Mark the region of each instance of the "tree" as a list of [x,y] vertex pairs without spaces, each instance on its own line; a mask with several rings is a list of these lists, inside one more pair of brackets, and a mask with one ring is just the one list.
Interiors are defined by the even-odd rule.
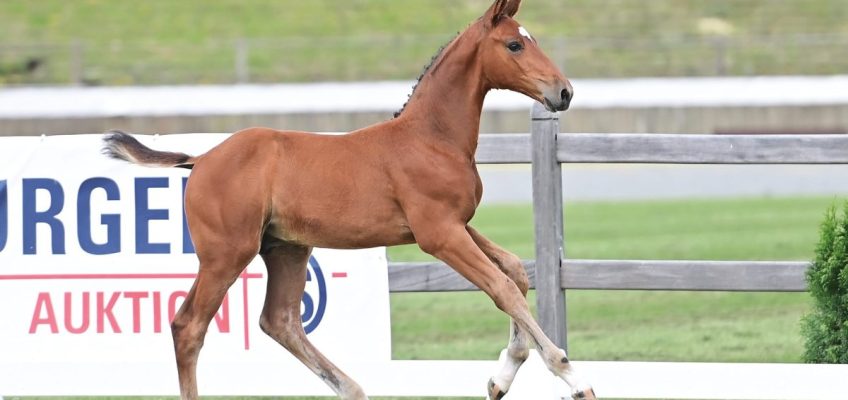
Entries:
[[848,202],[845,202],[841,215],[837,215],[836,206],[831,206],[826,212],[820,228],[820,237],[815,252],[815,258],[807,272],[807,280],[810,293],[813,299],[813,310],[802,319],[802,332],[805,338],[804,361],[810,363],[833,363],[848,364]]

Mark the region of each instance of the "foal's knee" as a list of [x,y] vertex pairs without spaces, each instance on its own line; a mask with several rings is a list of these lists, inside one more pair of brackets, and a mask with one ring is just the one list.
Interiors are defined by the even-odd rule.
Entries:
[[528,276],[520,258],[514,254],[510,253],[504,255],[500,262],[502,269],[516,285],[518,287],[522,294],[526,295],[529,290],[530,285]]
[[199,329],[188,322],[178,314],[171,323],[171,331],[174,345],[175,353],[178,363],[188,362],[199,353],[200,349],[203,345],[205,331]]
[[496,281],[494,285],[487,292],[494,302],[497,308],[514,318],[516,318],[517,313],[525,312],[529,312],[528,304],[525,297],[512,280],[504,276],[503,279]]

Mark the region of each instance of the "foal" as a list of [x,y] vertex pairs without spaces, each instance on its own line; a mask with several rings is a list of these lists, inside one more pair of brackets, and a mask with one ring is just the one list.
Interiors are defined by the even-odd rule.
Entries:
[[529,341],[533,339],[548,368],[572,387],[574,399],[595,399],[592,388],[578,379],[564,351],[549,340],[532,317],[525,298],[530,284],[518,257],[495,244],[467,225],[480,201],[483,188],[474,162],[481,111],[485,95],[492,89],[510,89],[542,102],[551,111],[567,110],[574,91],[568,81],[540,49],[532,36],[513,19],[521,0],[496,0],[486,13],[446,46],[424,73],[406,105],[394,119],[336,137],[255,127],[238,132],[202,156],[150,150],[125,133],[114,132],[105,137],[107,155],[145,166],[193,168],[185,193],[185,212],[200,264],[197,279],[171,324],[182,399],[197,398],[196,363],[210,321],[231,284],[258,253],[268,269],[267,294],[260,320],[261,328],[326,382],[343,399],[367,399],[361,387],[323,356],[307,339],[300,321],[300,304],[304,289],[307,263],[312,247],[357,248],[417,243],[422,250],[440,259],[485,292],[512,320],[507,360],[501,372],[488,382],[488,396],[493,400],[501,399],[509,389],[518,369],[528,356]]

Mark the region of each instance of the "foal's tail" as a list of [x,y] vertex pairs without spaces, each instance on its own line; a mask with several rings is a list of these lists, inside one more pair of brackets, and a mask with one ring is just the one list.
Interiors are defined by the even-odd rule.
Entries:
[[109,157],[149,167],[175,167],[192,169],[197,158],[184,153],[160,151],[153,150],[141,143],[131,135],[122,131],[116,130],[111,130],[105,134],[103,139],[104,145],[102,152]]

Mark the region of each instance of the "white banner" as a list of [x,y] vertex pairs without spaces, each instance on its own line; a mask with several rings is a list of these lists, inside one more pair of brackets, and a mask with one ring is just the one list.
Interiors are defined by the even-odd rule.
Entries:
[[[169,322],[184,298],[197,271],[197,262],[183,217],[182,198],[187,169],[149,169],[107,159],[100,153],[101,135],[0,138],[0,358],[0,395],[161,395],[178,393]],[[316,249],[309,264],[307,288],[302,305],[303,324],[312,342],[343,369],[346,364],[387,362],[391,359],[387,267],[384,248],[353,251]],[[201,394],[214,395],[330,393],[316,377],[259,329],[258,319],[264,299],[266,271],[258,257],[234,284],[211,324],[200,359],[199,376]],[[153,148],[199,154],[225,139],[225,135],[195,134],[138,138]]]

